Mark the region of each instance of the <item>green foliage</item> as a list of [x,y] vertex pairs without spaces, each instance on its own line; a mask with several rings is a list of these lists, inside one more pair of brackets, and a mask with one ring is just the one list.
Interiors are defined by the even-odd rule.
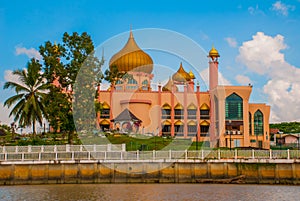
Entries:
[[45,115],[45,110],[44,101],[46,94],[49,85],[43,80],[41,72],[41,66],[37,60],[32,59],[27,65],[27,69],[21,70],[17,70],[13,71],[14,75],[18,76],[20,82],[13,82],[9,81],[4,84],[4,89],[8,89],[10,88],[15,90],[16,94],[9,98],[4,102],[4,106],[10,107],[13,106],[9,116],[14,116],[14,121],[17,121],[19,125],[23,127],[32,125],[33,133],[36,134],[35,127],[37,121],[41,127],[43,118]]
[[281,132],[286,133],[300,133],[300,122],[281,122],[283,123],[278,123],[270,124],[270,128],[276,128],[280,130]]
[[[49,88],[51,89],[46,99],[47,109],[47,118],[51,125],[55,130],[59,130],[63,132],[68,132],[69,136],[69,141],[71,142],[75,127],[73,115],[78,115],[78,116],[91,114],[90,111],[95,112],[94,108],[89,106],[95,103],[89,104],[90,99],[94,100],[96,92],[95,87],[99,85],[103,77],[101,70],[104,60],[100,61],[94,54],[94,46],[91,37],[85,32],[81,34],[81,35],[75,32],[71,35],[64,32],[62,39],[62,43],[58,44],[52,43],[48,41],[42,46],[40,46],[40,54],[42,55],[44,63],[43,67],[45,77],[49,83],[53,83],[55,80],[58,86]],[[77,110],[74,110],[74,100],[76,100],[75,109]],[[95,115],[91,116],[95,121]],[[78,123],[87,123],[85,122],[75,122]]]

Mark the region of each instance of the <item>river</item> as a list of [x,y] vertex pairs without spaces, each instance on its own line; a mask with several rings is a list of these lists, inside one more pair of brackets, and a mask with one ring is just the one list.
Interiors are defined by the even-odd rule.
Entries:
[[0,186],[0,200],[3,201],[55,201],[55,200],[68,201],[80,200],[81,201],[111,201],[115,200],[120,201],[171,201],[178,200],[183,201],[218,200],[231,201],[244,200],[248,201],[263,200],[267,201],[268,200],[300,200],[300,186],[266,185],[241,185],[209,184],[62,184],[60,185],[31,185],[9,186]]

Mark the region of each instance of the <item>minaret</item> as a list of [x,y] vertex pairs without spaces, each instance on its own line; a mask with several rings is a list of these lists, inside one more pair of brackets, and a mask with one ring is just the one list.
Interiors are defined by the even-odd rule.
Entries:
[[213,46],[209,53],[208,58],[209,56],[209,90],[211,90],[218,86],[218,59],[220,56],[217,50]]
[[213,46],[209,53],[208,58],[209,56],[209,83],[210,103],[210,127],[209,131],[210,135],[210,146],[212,147],[219,146],[219,117],[218,106],[214,105],[219,101],[214,100],[216,99],[214,90],[218,85],[218,59],[220,56],[217,50]]

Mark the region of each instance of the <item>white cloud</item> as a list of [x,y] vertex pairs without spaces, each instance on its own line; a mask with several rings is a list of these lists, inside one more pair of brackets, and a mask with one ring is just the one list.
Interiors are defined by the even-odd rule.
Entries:
[[277,14],[285,16],[288,16],[290,9],[291,11],[295,10],[295,6],[289,5],[287,5],[281,2],[282,1],[277,1],[273,4],[272,5],[271,10],[275,11]]
[[284,63],[284,54],[279,51],[286,49],[287,46],[284,43],[284,37],[280,35],[274,37],[268,36],[261,32],[257,32],[257,34],[253,36],[252,40],[243,43],[239,50],[240,54],[238,55],[237,60],[244,64],[251,70],[259,74],[264,74],[272,68],[274,63]]
[[233,48],[237,47],[237,43],[236,39],[231,37],[227,37],[226,39],[225,37],[225,40],[228,44],[230,47],[235,47]]
[[27,49],[27,48],[19,46],[17,46],[16,49],[16,55],[20,55],[24,54],[28,56],[30,58],[35,58],[39,60],[43,59],[42,58],[42,57],[38,51],[34,48]]
[[250,6],[252,7],[248,7],[248,12],[252,15],[258,15],[259,14],[264,15],[264,12],[261,10],[260,10],[258,5],[257,5],[254,7]]
[[251,79],[248,77],[244,75],[237,75],[235,78],[238,83],[242,85],[246,85],[251,84]]
[[285,50],[287,46],[284,42],[284,37],[280,35],[274,37],[268,36],[261,32],[257,32],[253,37],[252,40],[242,43],[244,44],[239,48],[239,54],[236,59],[246,66],[250,70],[258,74],[267,76],[269,80],[262,89],[267,98],[272,111],[270,120],[274,122],[283,121],[300,121],[300,114],[296,111],[300,111],[300,69],[288,63],[285,59],[284,54],[280,51]]
[[5,70],[4,75],[4,77],[5,81],[16,82],[16,83],[20,83],[19,78],[17,75],[13,75],[13,71],[9,70]]

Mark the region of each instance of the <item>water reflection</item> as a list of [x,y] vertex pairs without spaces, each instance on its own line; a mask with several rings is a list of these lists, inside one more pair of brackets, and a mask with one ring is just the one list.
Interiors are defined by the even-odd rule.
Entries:
[[179,200],[183,201],[194,200],[247,200],[251,201],[256,200],[299,200],[300,194],[300,186],[258,185],[228,185],[206,184],[76,184],[63,184],[61,185],[45,185],[11,186],[4,186],[0,187],[0,200],[19,201],[24,200],[51,201],[56,200],[71,201],[75,200],[82,201],[109,201],[113,200],[124,201],[151,201],[158,200],[169,201]]

